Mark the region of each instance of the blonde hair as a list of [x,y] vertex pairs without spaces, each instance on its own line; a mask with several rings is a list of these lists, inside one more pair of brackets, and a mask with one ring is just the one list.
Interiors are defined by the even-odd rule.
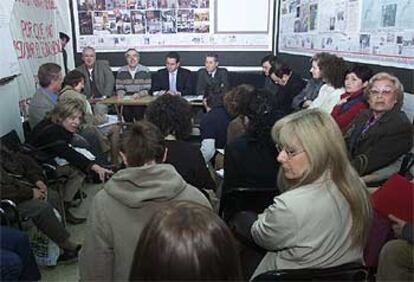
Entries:
[[340,130],[330,115],[317,109],[307,109],[287,116],[276,122],[272,129],[272,139],[284,148],[296,140],[302,146],[309,160],[309,167],[300,179],[292,180],[285,178],[282,170],[279,170],[278,181],[279,187],[293,189],[305,185],[310,184],[314,182],[326,173],[329,173],[330,177],[346,200],[349,204],[352,216],[352,233],[353,245],[362,247],[365,243],[367,236],[371,215],[371,208],[368,194],[365,185],[360,179],[357,173],[351,165],[347,156],[345,143]]
[[65,119],[74,115],[74,114],[81,113],[84,118],[85,112],[85,105],[83,101],[80,99],[71,97],[61,100],[60,99],[54,108],[48,115],[48,117],[53,123],[58,124],[62,123]]
[[404,89],[402,84],[398,78],[397,77],[386,72],[380,72],[371,77],[366,88],[365,94],[367,100],[374,83],[377,81],[387,80],[391,82],[394,86],[394,91],[396,95],[397,100],[397,104],[394,106],[401,110],[402,104],[403,106],[404,93]]

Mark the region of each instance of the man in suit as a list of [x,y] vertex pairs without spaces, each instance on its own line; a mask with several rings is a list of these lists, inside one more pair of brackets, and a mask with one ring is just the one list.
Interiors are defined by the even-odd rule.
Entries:
[[197,72],[197,81],[196,94],[200,95],[204,95],[207,87],[213,84],[220,84],[222,89],[225,94],[229,89],[229,84],[228,73],[227,69],[218,67],[219,63],[218,59],[218,55],[213,53],[208,53],[205,58],[205,68],[201,69]]
[[268,91],[275,95],[277,94],[280,88],[279,84],[274,83],[272,79],[270,77],[270,73],[269,73],[273,63],[275,62],[276,58],[276,56],[272,55],[267,55],[261,60],[261,64],[264,76],[264,83],[263,88]]
[[294,97],[300,93],[307,83],[297,74],[292,71],[288,65],[283,62],[275,60],[269,72],[269,76],[273,81],[274,83],[279,85],[279,90],[275,97],[275,101],[277,108],[286,114],[292,113],[292,101]]
[[83,64],[77,68],[85,77],[85,84],[83,93],[85,94],[87,98],[96,98],[112,96],[113,93],[115,80],[110,67],[107,61],[100,60],[96,60],[96,53],[94,47],[85,47],[82,52],[82,58]]
[[36,91],[34,95],[31,99],[29,109],[29,123],[31,128],[34,128],[41,120],[45,118],[48,113],[53,109],[57,102],[58,96],[63,80],[63,78],[60,66],[54,63],[45,63],[39,67],[38,74],[38,80],[40,87]]
[[191,74],[192,73],[188,70],[180,67],[180,55],[176,52],[170,52],[166,55],[165,60],[166,68],[160,70],[154,75],[151,88],[152,92],[158,91],[162,91],[167,92],[174,95],[189,95],[194,94],[193,89],[193,84]]

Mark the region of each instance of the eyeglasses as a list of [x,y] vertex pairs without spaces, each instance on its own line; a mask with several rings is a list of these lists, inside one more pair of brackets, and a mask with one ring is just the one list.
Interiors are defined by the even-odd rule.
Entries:
[[300,154],[306,152],[302,149],[300,150],[288,149],[284,148],[279,144],[274,145],[279,153],[284,152],[289,160]]
[[392,89],[382,89],[384,90],[371,89],[369,92],[370,95],[373,96],[377,97],[381,95],[385,97],[387,97],[393,94],[394,92],[394,90]]

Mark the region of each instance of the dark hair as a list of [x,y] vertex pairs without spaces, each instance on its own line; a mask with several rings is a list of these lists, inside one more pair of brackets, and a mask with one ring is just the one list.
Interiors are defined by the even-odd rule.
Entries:
[[321,53],[315,60],[320,68],[322,80],[327,83],[331,85],[335,88],[339,88],[343,87],[344,83],[345,76],[347,69],[347,65],[343,58],[337,57],[336,55],[328,53]]
[[134,256],[129,281],[144,280],[186,281],[213,280],[241,280],[240,261],[235,241],[229,228],[215,213],[203,206],[193,203],[182,201],[180,202],[172,202],[159,210],[148,223],[141,234]]
[[38,70],[38,79],[40,86],[44,87],[48,87],[52,82],[58,80],[60,75],[61,75],[61,68],[58,64],[52,63],[45,63],[40,66]]
[[224,105],[223,99],[224,95],[224,86],[222,82],[212,78],[206,86],[204,97],[206,100],[207,106],[212,108],[215,107],[219,107]]
[[217,63],[219,56],[218,58],[218,54],[214,53],[207,53],[205,57],[205,58],[209,57],[213,57]]
[[70,41],[70,37],[65,33],[63,32],[59,32],[59,38],[63,40],[63,39],[67,41],[65,42],[69,42]]
[[178,52],[172,51],[170,52],[168,52],[165,57],[165,61],[167,58],[171,58],[176,60],[176,63],[179,63],[180,61],[180,56]]
[[124,54],[125,58],[127,57],[127,53],[131,51],[135,51],[138,57],[140,57],[139,52],[134,48],[129,48],[129,50],[128,48]]
[[154,160],[158,163],[162,162],[164,154],[165,148],[165,143],[164,138],[159,130],[156,126],[151,123],[147,121],[141,120],[132,125],[132,126],[128,131],[123,139],[121,151],[125,154],[128,162],[128,166],[141,166],[150,161]]
[[277,77],[282,78],[284,74],[288,75],[290,74],[292,70],[291,69],[287,64],[281,61],[277,60],[275,60],[271,65],[271,69],[269,70],[269,74],[275,74]]
[[67,85],[74,87],[79,84],[82,80],[85,80],[85,77],[83,73],[78,70],[75,69],[67,73],[62,84]]
[[147,120],[157,126],[161,131],[164,137],[172,133],[176,138],[181,140],[189,137],[192,131],[192,109],[191,104],[181,97],[173,95],[162,95],[148,105],[145,114],[146,120]]
[[231,90],[224,95],[224,105],[227,111],[231,116],[235,117],[241,114],[245,114],[250,100],[251,95],[254,93],[255,89],[252,85],[246,84],[241,84]]
[[249,120],[247,128],[247,133],[252,137],[256,139],[259,143],[272,144],[271,134],[271,129],[275,122],[284,116],[283,112],[277,109],[274,99],[271,93],[264,89],[260,89],[256,91],[255,95],[252,95],[246,110],[246,115]]
[[266,62],[269,62],[271,64],[276,60],[276,56],[272,55],[268,55],[264,57],[263,57],[261,61],[261,65],[262,64]]
[[364,82],[369,81],[369,79],[373,76],[373,72],[368,66],[360,64],[353,64],[352,67],[345,73],[348,74],[353,73],[360,79]]

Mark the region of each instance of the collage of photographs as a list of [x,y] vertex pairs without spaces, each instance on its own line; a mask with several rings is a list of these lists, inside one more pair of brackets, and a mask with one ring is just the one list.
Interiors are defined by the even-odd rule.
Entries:
[[79,35],[127,34],[163,34],[186,33],[210,33],[210,0],[77,0],[79,27]]

